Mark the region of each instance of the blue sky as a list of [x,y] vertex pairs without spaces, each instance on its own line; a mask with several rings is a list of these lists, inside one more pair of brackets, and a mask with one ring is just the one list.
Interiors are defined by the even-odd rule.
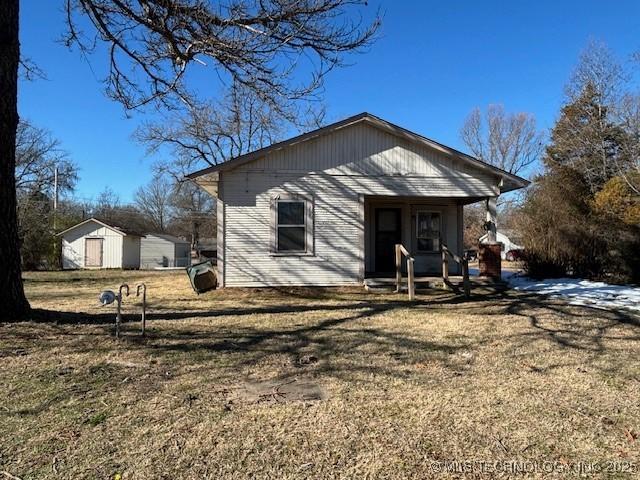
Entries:
[[[327,79],[325,94],[329,122],[366,110],[445,144],[465,150],[457,134],[465,117],[474,107],[501,102],[508,111],[526,111],[535,114],[542,129],[552,127],[563,98],[563,88],[581,51],[590,38],[603,39],[624,61],[632,52],[640,50],[640,1],[541,1],[533,2],[481,1],[398,1],[369,2],[371,10],[379,3],[384,13],[381,36],[368,53],[349,57],[351,66],[333,72]],[[21,116],[52,131],[81,169],[76,195],[82,198],[92,198],[107,186],[119,194],[123,201],[129,201],[136,188],[149,180],[154,159],[146,156],[144,147],[132,140],[131,134],[144,117],[127,118],[122,107],[104,96],[100,81],[106,69],[105,57],[97,56],[87,61],[57,42],[64,32],[63,0],[21,0],[21,43],[23,55],[32,59],[46,72],[47,80],[20,83],[19,108]]]

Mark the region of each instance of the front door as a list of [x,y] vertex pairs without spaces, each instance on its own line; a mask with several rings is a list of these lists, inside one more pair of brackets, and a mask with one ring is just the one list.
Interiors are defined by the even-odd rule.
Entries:
[[401,223],[401,208],[377,208],[375,211],[375,271],[381,273],[386,273],[395,271],[395,245],[401,243],[402,236]]

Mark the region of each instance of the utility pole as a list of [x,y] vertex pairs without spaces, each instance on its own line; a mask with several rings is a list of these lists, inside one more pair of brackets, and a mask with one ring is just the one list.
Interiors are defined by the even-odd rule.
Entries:
[[54,168],[54,179],[53,212],[53,226],[54,234],[57,233],[57,217],[58,195],[58,168],[57,164]]
[[53,260],[56,268],[60,266],[59,257],[57,237],[56,238],[57,228],[57,219],[58,197],[58,168],[57,163],[54,168],[54,174],[53,197]]

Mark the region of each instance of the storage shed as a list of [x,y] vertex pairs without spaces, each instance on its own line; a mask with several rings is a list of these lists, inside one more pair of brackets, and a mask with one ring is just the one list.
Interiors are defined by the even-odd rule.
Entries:
[[140,258],[140,268],[144,269],[165,268],[175,268],[186,267],[190,265],[190,242],[168,234],[152,233],[147,233],[141,241]]
[[126,228],[113,225],[95,218],[90,218],[59,233],[62,238],[62,265],[63,269],[135,268],[139,268],[140,262],[140,247],[142,235]]

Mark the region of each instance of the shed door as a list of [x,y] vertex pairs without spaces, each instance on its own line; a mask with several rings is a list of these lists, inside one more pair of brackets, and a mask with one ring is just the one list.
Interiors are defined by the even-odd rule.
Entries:
[[85,267],[102,267],[103,263],[103,250],[102,246],[103,239],[99,238],[85,238]]

